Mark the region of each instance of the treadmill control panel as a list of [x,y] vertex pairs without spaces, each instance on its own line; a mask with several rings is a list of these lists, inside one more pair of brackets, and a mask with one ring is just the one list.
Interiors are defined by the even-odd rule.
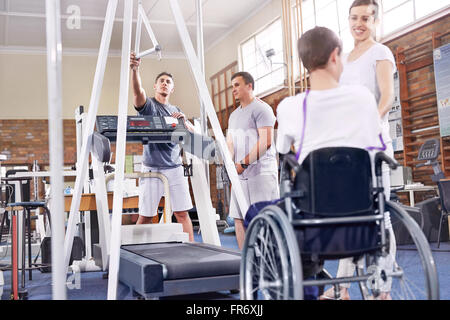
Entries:
[[[168,116],[127,116],[127,127],[126,129],[128,141],[142,141],[145,143],[151,142],[156,143],[182,143],[187,132],[187,130],[182,119],[178,119]],[[96,127],[98,132],[112,141],[115,141],[117,134],[117,128],[118,116],[106,115],[102,115],[96,117]]]
[[[177,119],[169,116],[127,116],[127,132],[144,132],[167,131],[173,131],[179,129],[186,129],[182,120]],[[97,131],[102,134],[106,132],[112,132],[117,131],[117,126],[118,116],[105,116],[97,116],[96,123],[97,127]]]

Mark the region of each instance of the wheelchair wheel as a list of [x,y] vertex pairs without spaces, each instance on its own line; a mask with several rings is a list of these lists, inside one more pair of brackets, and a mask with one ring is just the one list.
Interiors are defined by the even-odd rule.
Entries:
[[392,202],[386,202],[386,211],[390,212],[393,230],[401,228],[407,232],[411,240],[409,244],[397,246],[394,266],[388,270],[381,264],[374,263],[373,257],[366,257],[365,265],[357,268],[358,275],[367,274],[372,274],[368,281],[360,283],[360,288],[363,299],[371,299],[378,296],[380,292],[385,290],[390,287],[390,295],[393,300],[439,300],[439,286],[436,267],[428,242],[420,227],[409,215],[406,211],[396,204]]
[[303,299],[302,272],[300,255],[297,243],[293,229],[284,212],[276,206],[270,206],[266,207],[253,219],[248,228],[243,248],[240,275],[240,285],[241,299],[248,300],[260,299],[267,300],[298,300]]

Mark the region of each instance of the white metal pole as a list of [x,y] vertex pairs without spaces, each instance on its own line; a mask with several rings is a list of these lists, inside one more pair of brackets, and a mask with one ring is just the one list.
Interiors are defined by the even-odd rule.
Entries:
[[110,246],[110,257],[108,281],[108,292],[107,296],[108,300],[115,300],[117,295],[117,290],[120,254],[121,236],[121,226],[123,203],[123,187],[125,163],[126,139],[127,111],[128,107],[129,81],[129,64],[131,44],[132,21],[133,9],[133,0],[124,1],[124,17],[123,28],[122,47],[121,66],[118,113],[117,139],[116,144],[116,161],[114,187],[113,208],[112,225]]
[[213,105],[205,80],[201,71],[200,64],[197,58],[185,23],[177,0],[170,0],[170,3],[181,41],[182,41],[185,53],[188,59],[191,70],[201,98],[205,106],[205,109],[215,136],[217,144],[223,156],[226,169],[232,184],[232,190],[236,197],[240,210],[244,215],[247,211],[249,206],[243,194],[243,190],[235,167],[230,154]]
[[[201,71],[204,78],[205,72],[204,49],[203,25],[203,21],[202,0],[196,0],[197,24],[197,55],[200,65]],[[207,117],[204,105],[200,98],[200,113],[201,135],[208,135],[207,128]],[[208,160],[204,159],[206,160],[202,160],[206,176],[206,180],[208,188],[210,187],[209,164]]]
[[158,45],[158,43],[154,34],[151,27],[147,17],[145,11],[142,6],[143,5],[138,5],[138,15],[141,15],[142,19],[142,20],[151,39],[152,43],[154,47]]
[[142,17],[139,9],[141,5],[141,1],[139,1],[138,4],[138,10],[137,17],[138,15],[136,26],[136,30],[135,35],[136,33],[135,44],[135,53],[137,57],[140,53],[140,44],[142,21]]
[[70,259],[77,219],[79,215],[79,209],[83,185],[86,178],[87,170],[82,170],[89,164],[89,155],[91,144],[100,97],[103,82],[110,42],[116,9],[118,0],[109,0],[105,20],[94,79],[86,124],[86,127],[83,133],[83,141],[81,149],[79,165],[77,168],[77,173],[67,229],[64,244],[64,263],[67,270]]
[[62,54],[60,15],[60,4],[59,0],[46,0],[46,15],[47,61],[48,102],[49,150],[50,155],[51,189],[51,201],[50,210],[52,218],[52,235],[51,239],[52,271],[53,286],[52,293],[53,299],[62,300],[66,300],[65,277],[65,269],[63,257],[64,225],[64,216],[62,213],[64,209],[63,186],[63,138],[62,115],[62,72],[61,68]]
[[[83,135],[83,126],[86,119],[86,114],[85,114],[82,106],[79,106],[75,111],[76,133],[77,158],[77,166],[79,165],[78,160],[78,155],[80,155]],[[91,249],[91,216],[90,211],[84,211],[84,221],[85,251],[85,256],[86,260],[90,260],[92,256]],[[83,193],[90,193],[90,189],[89,178],[90,177],[86,176],[84,186]],[[86,167],[82,170],[89,170],[89,164],[86,162]]]
[[[151,54],[155,52],[158,54],[158,59],[161,60],[161,48],[158,43],[149,22],[145,11],[143,8],[141,1],[138,1],[138,17],[136,31],[136,38],[135,42],[136,58],[141,58],[147,55]],[[147,50],[142,52],[138,52],[139,48],[141,33],[141,27],[142,23],[143,23],[151,39],[152,45],[153,43],[153,48]]]

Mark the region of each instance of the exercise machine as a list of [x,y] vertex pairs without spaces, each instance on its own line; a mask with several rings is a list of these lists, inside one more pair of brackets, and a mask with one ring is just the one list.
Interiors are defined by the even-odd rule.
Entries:
[[[167,237],[170,233],[166,228],[179,225],[171,222],[171,214],[168,182],[163,175],[161,178],[165,187],[166,199],[166,212],[170,212],[168,217],[163,216],[158,225],[142,225],[122,226],[122,243],[120,255],[119,281],[130,287],[133,292],[145,298],[156,298],[166,296],[238,289],[239,284],[240,253],[234,250],[225,249],[213,244],[203,243],[190,243],[186,241],[162,241],[153,235],[159,229],[161,233]],[[149,116],[127,116],[127,140],[140,141],[144,144],[149,143],[179,143],[185,152],[207,159],[215,156],[215,144],[213,139],[189,132],[184,125],[183,121],[171,117]],[[96,158],[105,160],[110,158],[110,149],[106,137],[112,141],[116,139],[117,116],[97,116],[97,131],[93,140],[93,148]],[[139,178],[152,174],[157,177],[162,174],[149,172],[151,173],[134,173],[130,175]],[[194,175],[198,173],[198,169],[193,171]],[[124,176],[129,177],[130,173]]]
[[[64,222],[56,213],[52,220],[56,225],[57,234],[52,238],[55,249],[52,253],[56,265],[52,267],[55,299],[66,299],[65,282],[75,230],[75,224],[78,217],[83,185],[86,177],[95,123],[106,66],[107,58],[118,0],[109,0],[107,5],[104,24],[92,90],[80,152],[78,156],[77,173],[66,233],[64,238]],[[112,220],[104,223],[110,223],[109,234],[104,236],[110,239],[109,258],[108,299],[116,299],[119,272],[121,237],[120,233],[123,199],[123,188],[125,157],[126,133],[129,84],[129,65],[133,16],[133,0],[123,2],[123,29],[118,107],[115,178]],[[50,212],[57,213],[62,211],[63,204],[62,189],[62,124],[61,113],[62,105],[61,82],[61,60],[62,51],[59,1],[49,0],[46,2],[48,82],[49,108],[50,164],[52,173],[51,182],[56,184],[52,191],[53,206]],[[232,184],[232,189],[242,212],[246,212],[249,206],[243,194],[235,166],[227,149],[226,141],[220,126],[199,60],[199,56],[195,53],[178,1],[170,0],[169,2],[177,28],[198,92],[199,97],[207,115],[221,156]],[[210,215],[213,209],[209,192],[202,192],[205,188],[194,188],[195,202],[201,206],[197,208],[199,214],[205,217],[206,226],[201,226],[203,241],[220,243],[214,216]],[[192,171],[197,172],[191,180],[196,186],[207,186],[205,163],[192,154]],[[103,169],[102,164],[97,161],[93,165],[94,177],[98,188],[106,188],[99,174]],[[149,26],[146,15],[139,0],[138,19]],[[151,37],[154,48],[150,53],[161,53],[157,46],[156,39]],[[140,56],[139,43],[140,32],[137,32],[135,51]],[[64,247],[61,248],[62,236],[64,240]],[[204,232],[209,230],[213,230],[210,235]],[[105,190],[98,192],[106,196]],[[141,23],[136,24],[140,30]]]
[[[441,211],[443,194],[440,194],[439,197],[435,197],[428,199],[416,204],[416,207],[420,208],[422,212],[424,221],[423,230],[429,242],[439,241],[440,227],[438,226],[442,225],[442,221]],[[434,138],[432,139],[426,140],[419,150],[417,161],[426,161],[415,166],[418,168],[426,166],[431,166],[433,170],[433,174],[431,176],[432,181],[437,183],[439,187],[440,180],[445,179],[445,176],[437,159],[438,159],[440,152],[440,143],[439,139]],[[440,240],[445,241],[449,241],[449,231],[448,224],[444,224]],[[444,193],[441,190],[440,193]]]

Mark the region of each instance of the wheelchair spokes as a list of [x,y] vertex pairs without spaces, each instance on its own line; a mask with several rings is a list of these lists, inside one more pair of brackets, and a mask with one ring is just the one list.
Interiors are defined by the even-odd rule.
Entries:
[[247,231],[246,240],[243,251],[243,257],[241,267],[241,294],[243,299],[255,299],[276,300],[299,299],[299,284],[295,282],[300,279],[299,272],[297,271],[299,255],[297,250],[293,259],[291,245],[287,245],[284,229],[273,209],[276,207],[268,206],[269,210],[264,209],[258,216],[254,218]]
[[282,236],[273,220],[265,218],[255,220],[255,227],[249,230],[250,243],[252,243],[248,248],[248,253],[246,256],[246,262],[248,267],[246,271],[246,284],[245,288],[246,294],[251,300],[258,293],[262,295],[263,299],[284,299],[287,295],[287,286],[283,285],[289,277],[288,272],[286,251],[283,246],[283,241]]

